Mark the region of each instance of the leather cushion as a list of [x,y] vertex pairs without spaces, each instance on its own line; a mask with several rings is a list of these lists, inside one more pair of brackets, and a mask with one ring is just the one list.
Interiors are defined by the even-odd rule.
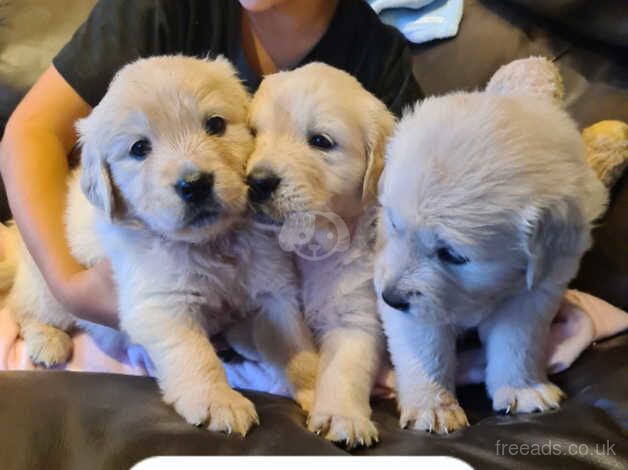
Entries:
[[[246,393],[256,404],[262,425],[253,429],[245,439],[214,433],[188,425],[171,408],[162,402],[155,382],[150,378],[91,373],[49,372],[0,372],[0,460],[3,470],[23,470],[48,468],[79,469],[127,468],[141,459],[155,455],[278,455],[321,455],[346,454],[344,450],[307,431],[304,426],[305,416],[292,400],[260,393]],[[381,442],[372,448],[353,451],[354,455],[448,455],[460,458],[477,468],[515,468],[538,469],[575,468],[627,468],[628,454],[624,433],[628,426],[628,334],[594,345],[568,370],[552,378],[570,397],[558,411],[512,417],[493,413],[482,386],[468,386],[458,389],[458,395],[473,425],[468,429],[445,436],[400,430],[394,401],[389,400],[373,402],[375,422],[379,425]],[[512,455],[498,450],[498,442],[505,444],[556,444],[562,455],[530,455]],[[607,442],[616,445],[605,456],[595,453]],[[580,447],[581,452],[569,452],[572,444]]]

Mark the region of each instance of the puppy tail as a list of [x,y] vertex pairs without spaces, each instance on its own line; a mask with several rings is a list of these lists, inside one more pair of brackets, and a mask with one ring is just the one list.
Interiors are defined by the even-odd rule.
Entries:
[[17,239],[18,235],[17,228],[11,223],[7,225],[0,224],[0,294],[7,292],[12,286],[15,278],[17,267]]

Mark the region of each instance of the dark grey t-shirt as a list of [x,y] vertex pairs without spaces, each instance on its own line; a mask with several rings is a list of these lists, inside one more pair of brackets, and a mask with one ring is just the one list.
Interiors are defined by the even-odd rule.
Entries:
[[[87,103],[94,107],[102,98],[113,76],[122,66],[140,57],[167,54],[182,54],[201,57],[223,55],[232,61],[250,91],[254,92],[262,79],[248,65],[241,47],[240,34],[241,5],[236,0],[100,0],[84,24],[79,28],[70,41],[52,61],[56,69]],[[404,38],[397,30],[381,23],[368,4],[361,0],[340,0],[327,31],[299,65],[315,61],[323,62],[344,70],[356,77],[364,87],[384,101],[393,112],[400,114],[403,108],[423,96],[413,76],[409,48]]]

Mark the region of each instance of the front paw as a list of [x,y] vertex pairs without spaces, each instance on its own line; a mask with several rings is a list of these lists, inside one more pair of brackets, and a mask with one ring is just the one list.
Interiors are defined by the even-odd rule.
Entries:
[[179,414],[190,423],[197,426],[204,425],[211,431],[224,432],[228,434],[235,433],[245,436],[253,424],[260,424],[254,405],[240,393],[225,385],[218,385],[195,394],[188,390],[173,400],[169,394],[164,394],[164,399],[167,403],[171,403]]
[[324,437],[328,440],[337,443],[344,443],[345,447],[349,449],[359,446],[369,447],[379,441],[378,432],[373,422],[366,416],[355,415],[353,416],[343,416],[335,414],[315,411],[311,415],[308,422],[308,430]]
[[493,408],[496,412],[504,410],[508,414],[528,413],[536,411],[544,411],[558,408],[560,402],[565,396],[564,392],[558,387],[551,383],[547,382],[533,385],[528,387],[518,388],[507,386],[503,386],[497,389],[493,397]]
[[421,396],[417,396],[415,404],[407,406],[401,406],[400,427],[405,428],[413,429],[411,430],[434,432],[440,434],[445,434],[463,428],[468,427],[469,423],[465,413],[454,396],[445,390],[441,390],[435,393],[427,392]]
[[72,341],[70,336],[64,331],[53,326],[44,324],[32,324],[27,328],[23,329],[22,334],[25,340],[27,352],[33,363],[43,365],[48,368],[61,364],[67,363],[70,358],[72,351]]

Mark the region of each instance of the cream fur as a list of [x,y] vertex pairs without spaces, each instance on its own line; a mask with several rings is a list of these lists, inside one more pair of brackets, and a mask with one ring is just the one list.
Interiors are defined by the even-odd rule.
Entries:
[[[245,434],[258,419],[252,402],[228,386],[222,366],[207,337],[250,313],[263,319],[266,335],[274,338],[272,344],[261,348],[262,357],[285,372],[297,398],[312,396],[318,360],[300,309],[294,263],[271,236],[254,228],[242,217],[246,207],[245,163],[254,143],[246,123],[250,98],[236,77],[233,67],[224,59],[206,60],[172,56],[140,60],[120,70],[104,98],[88,117],[77,124],[82,151],[82,168],[71,177],[66,219],[68,240],[74,256],[88,267],[107,255],[112,260],[122,327],[133,342],[143,345],[154,362],[163,397],[190,423],[207,425],[210,430]],[[77,320],[54,299],[21,241],[15,283],[8,302],[15,313],[32,359],[48,366],[68,360],[71,344],[67,332]],[[213,174],[212,197],[200,208],[193,208],[175,193],[175,183],[184,172],[203,171]],[[206,118],[221,115],[227,123],[223,135],[209,135],[204,128]],[[140,161],[129,154],[131,146],[140,138],[149,139],[152,149],[146,158]]]
[[[379,365],[383,344],[372,281],[375,211],[373,207],[376,185],[382,166],[386,139],[392,130],[394,119],[383,104],[368,92],[350,75],[326,65],[314,63],[289,72],[282,72],[265,78],[252,101],[250,123],[257,133],[256,147],[248,162],[247,173],[262,169],[273,172],[282,179],[269,201],[255,206],[261,219],[272,224],[289,224],[312,213],[333,213],[346,226],[350,243],[323,260],[297,259],[302,281],[302,291],[306,318],[314,330],[321,349],[321,362],[313,409],[309,419],[309,429],[333,441],[344,441],[348,447],[373,444],[378,438],[377,430],[370,419],[370,393]],[[312,238],[324,246],[328,220],[316,220]],[[316,134],[328,136],[335,144],[333,148],[321,149],[309,144],[309,139]]]
[[[545,351],[540,345],[546,344],[549,326],[568,283],[576,273],[581,256],[589,248],[592,223],[604,210],[608,194],[585,161],[581,138],[572,120],[551,100],[528,96],[503,96],[479,93],[456,93],[424,100],[402,118],[389,144],[386,167],[380,183],[382,211],[379,250],[375,274],[380,310],[397,376],[402,427],[445,432],[469,425],[454,396],[455,337],[463,329],[477,327],[487,350],[486,386],[496,411],[527,412],[557,407],[563,392],[548,381],[545,369]],[[389,306],[382,296],[409,303],[407,311]],[[452,263],[451,253],[469,262]]]

